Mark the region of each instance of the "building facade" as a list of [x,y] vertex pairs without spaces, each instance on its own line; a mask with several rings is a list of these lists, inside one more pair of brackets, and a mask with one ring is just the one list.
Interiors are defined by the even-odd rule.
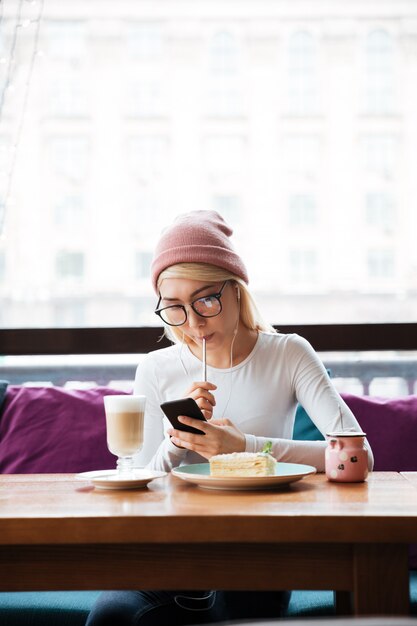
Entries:
[[[150,286],[149,269],[152,250],[163,226],[180,213],[195,209],[216,209],[234,226],[236,246],[247,262],[253,290],[266,318],[276,324],[389,321],[414,321],[417,314],[417,178],[414,171],[417,140],[417,0],[378,2],[374,0],[290,3],[270,0],[224,1],[159,0],[117,3],[45,1],[37,40],[36,10],[42,7],[36,0],[31,4],[34,18],[18,25],[13,12],[3,14],[0,65],[4,77],[0,125],[0,188],[5,215],[0,245],[0,325],[5,326],[139,325],[159,322],[152,314],[155,299]],[[12,43],[17,31],[15,50],[10,70]]]

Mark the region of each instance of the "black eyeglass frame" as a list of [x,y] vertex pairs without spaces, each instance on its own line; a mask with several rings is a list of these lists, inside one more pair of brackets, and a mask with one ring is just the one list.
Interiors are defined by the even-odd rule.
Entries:
[[[229,280],[225,280],[220,289],[219,292],[202,296],[196,299],[189,303],[189,305],[196,314],[201,317],[206,318],[210,318],[218,316],[222,311],[222,304],[221,299],[223,291],[225,287]],[[179,304],[171,305],[166,307],[158,308],[162,298],[160,293],[158,302],[156,307],[154,313],[160,317],[163,322],[171,326],[177,327],[185,324],[188,318],[188,313],[185,305]],[[218,312],[212,315],[203,315],[196,310],[194,306],[197,301],[204,300],[209,298],[214,298],[218,301],[220,308]],[[185,320],[178,324],[173,324],[165,320],[162,316],[162,312],[173,307],[177,308],[181,308],[183,311],[185,316]]]

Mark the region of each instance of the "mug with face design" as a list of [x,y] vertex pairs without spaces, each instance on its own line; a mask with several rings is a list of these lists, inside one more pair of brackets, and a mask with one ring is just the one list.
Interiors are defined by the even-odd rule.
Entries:
[[329,481],[340,482],[362,482],[367,479],[368,471],[368,452],[364,444],[366,433],[360,432],[347,432],[342,431],[325,434],[328,440],[328,446],[325,452],[325,467],[326,475]]

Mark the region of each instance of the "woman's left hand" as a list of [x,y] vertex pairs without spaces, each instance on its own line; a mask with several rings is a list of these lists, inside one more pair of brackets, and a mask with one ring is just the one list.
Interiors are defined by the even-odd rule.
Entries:
[[208,459],[217,454],[220,454],[245,451],[246,442],[244,433],[230,420],[226,418],[218,419],[214,419],[204,422],[185,416],[179,416],[179,421],[184,424],[188,425],[203,431],[206,435],[201,435],[189,433],[172,428],[167,431],[175,445],[191,450]]

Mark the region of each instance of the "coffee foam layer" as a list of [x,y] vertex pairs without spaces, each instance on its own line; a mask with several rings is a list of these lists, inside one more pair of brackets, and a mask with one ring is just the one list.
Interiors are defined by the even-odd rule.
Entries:
[[116,396],[105,396],[104,401],[106,409],[112,412],[140,412],[144,411],[145,405],[145,396]]

